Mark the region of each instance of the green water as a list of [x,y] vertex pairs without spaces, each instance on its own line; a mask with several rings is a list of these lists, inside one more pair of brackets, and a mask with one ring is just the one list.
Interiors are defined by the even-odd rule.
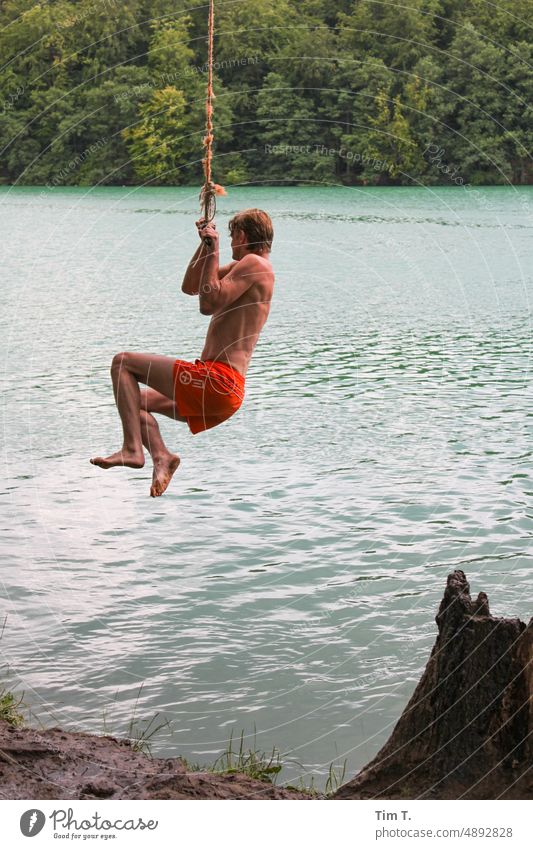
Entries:
[[435,617],[449,571],[463,568],[474,593],[487,591],[494,615],[529,618],[532,612],[531,353],[532,188],[438,189],[306,188],[235,188],[218,205],[224,255],[229,258],[228,216],[244,206],[264,206],[274,218],[276,286],[272,308],[248,372],[246,400],[237,415],[217,428],[193,437],[183,425],[161,420],[164,439],[183,457],[179,472],[163,499],[149,499],[150,469],[102,471],[88,464],[89,456],[119,448],[120,426],[113,400],[108,366],[120,350],[150,351],[188,359],[200,356],[208,320],[180,290],[182,272],[196,245],[197,189],[1,189],[2,273],[0,304],[3,373],[1,498],[4,680],[20,691],[43,723],[98,732],[126,733],[131,719],[150,720],[157,712],[171,723],[153,739],[153,754],[182,754],[194,761],[211,761],[224,749],[231,732],[260,749],[280,748],[287,764],[281,782],[303,775],[323,786],[330,762],[347,760],[347,777],[369,760],[386,740],[419,679],[436,636]]

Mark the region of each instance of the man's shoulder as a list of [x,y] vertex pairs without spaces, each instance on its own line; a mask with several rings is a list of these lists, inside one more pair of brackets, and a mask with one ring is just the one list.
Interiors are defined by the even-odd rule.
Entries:
[[227,276],[235,267],[238,263],[238,260],[234,260],[229,263],[223,266],[219,267],[218,276],[220,280]]
[[258,274],[262,279],[266,279],[269,275],[273,280],[274,274],[272,265],[269,259],[254,253],[247,254],[239,260],[235,269],[237,271],[249,274]]

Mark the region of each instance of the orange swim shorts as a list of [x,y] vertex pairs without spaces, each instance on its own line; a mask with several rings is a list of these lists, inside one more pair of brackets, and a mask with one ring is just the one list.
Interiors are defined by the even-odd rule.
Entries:
[[245,392],[245,377],[227,363],[215,360],[204,360],[196,359],[194,363],[177,359],[173,366],[174,388],[174,396],[179,416],[186,418],[190,431],[195,434],[215,426],[232,416],[241,406]]

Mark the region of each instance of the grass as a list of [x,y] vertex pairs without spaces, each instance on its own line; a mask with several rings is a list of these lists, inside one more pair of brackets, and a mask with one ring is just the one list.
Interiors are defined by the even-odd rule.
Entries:
[[[227,748],[214,763],[211,771],[228,774],[235,773],[243,773],[251,778],[275,784],[277,777],[283,766],[279,752],[274,746],[270,754],[254,749],[244,750],[244,729],[241,733],[238,751],[233,749],[233,732],[231,733],[229,743]],[[254,728],[254,745],[256,738],[256,732]]]
[[[151,738],[163,728],[167,726],[170,730],[170,722],[166,719],[158,720],[161,715],[157,713],[149,720],[140,720],[137,716],[137,710],[139,701],[144,684],[141,684],[136,699],[132,716],[127,728],[126,737],[129,741],[132,749],[137,752],[141,752],[151,757]],[[107,727],[107,714],[104,709],[103,718],[103,734],[106,735],[118,736]],[[115,696],[115,702],[117,697],[118,693]]]
[[149,720],[142,720],[132,719],[129,724],[127,736],[134,751],[141,752],[151,756],[151,746],[150,739],[164,727],[170,728],[169,720],[163,719],[157,724],[155,724],[161,715],[157,713]]
[[315,785],[314,780],[314,776],[311,776],[310,784],[306,784],[303,778],[299,779],[297,784],[293,784],[285,785],[285,789],[295,791],[307,795],[311,798],[324,798],[324,793],[319,790]]
[[23,699],[23,695],[17,698],[10,692],[4,689],[0,690],[0,719],[5,721],[15,727],[21,727],[24,723],[24,716],[19,712],[19,707],[24,706]]
[[336,769],[333,765],[333,763],[330,764],[328,778],[326,783],[325,792],[326,796],[334,794],[339,787],[344,783],[346,772],[346,766],[347,762],[345,759],[338,775]]
[[346,759],[341,767],[336,767],[333,762],[329,765],[328,776],[324,792],[320,791],[315,787],[314,780],[314,776],[311,776],[310,784],[306,785],[302,777],[297,785],[286,785],[286,789],[291,789],[308,795],[315,798],[331,797],[342,784],[344,780],[346,772]]
[[[0,689],[0,719],[5,721],[14,727],[21,727],[24,723],[24,717],[19,711],[19,707],[25,707],[23,700],[23,695],[17,698],[9,691],[4,688]],[[0,640],[2,639],[7,621],[7,615],[6,613],[0,633]]]
[[[181,758],[190,772],[209,772],[219,774],[230,774],[241,773],[253,779],[270,783],[275,785],[278,777],[283,768],[282,756],[278,749],[274,746],[270,754],[255,748],[256,732],[254,728],[254,748],[246,750],[244,744],[244,730],[241,731],[238,749],[234,748],[233,731],[231,735],[227,748],[215,761],[212,765],[203,765],[189,762],[186,758]],[[324,798],[332,795],[344,781],[346,770],[346,760],[340,769],[331,762],[324,792],[315,787],[313,775],[309,785],[305,784],[304,780],[300,777],[298,784],[285,785],[285,789],[292,790],[308,795],[313,798]]]

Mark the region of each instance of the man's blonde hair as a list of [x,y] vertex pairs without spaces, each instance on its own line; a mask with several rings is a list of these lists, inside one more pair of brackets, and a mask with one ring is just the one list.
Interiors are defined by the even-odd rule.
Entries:
[[259,253],[264,251],[265,249],[270,252],[274,235],[273,226],[270,216],[265,212],[256,208],[250,208],[236,214],[229,222],[229,230],[232,235],[236,228],[245,234],[249,248],[252,252]]

